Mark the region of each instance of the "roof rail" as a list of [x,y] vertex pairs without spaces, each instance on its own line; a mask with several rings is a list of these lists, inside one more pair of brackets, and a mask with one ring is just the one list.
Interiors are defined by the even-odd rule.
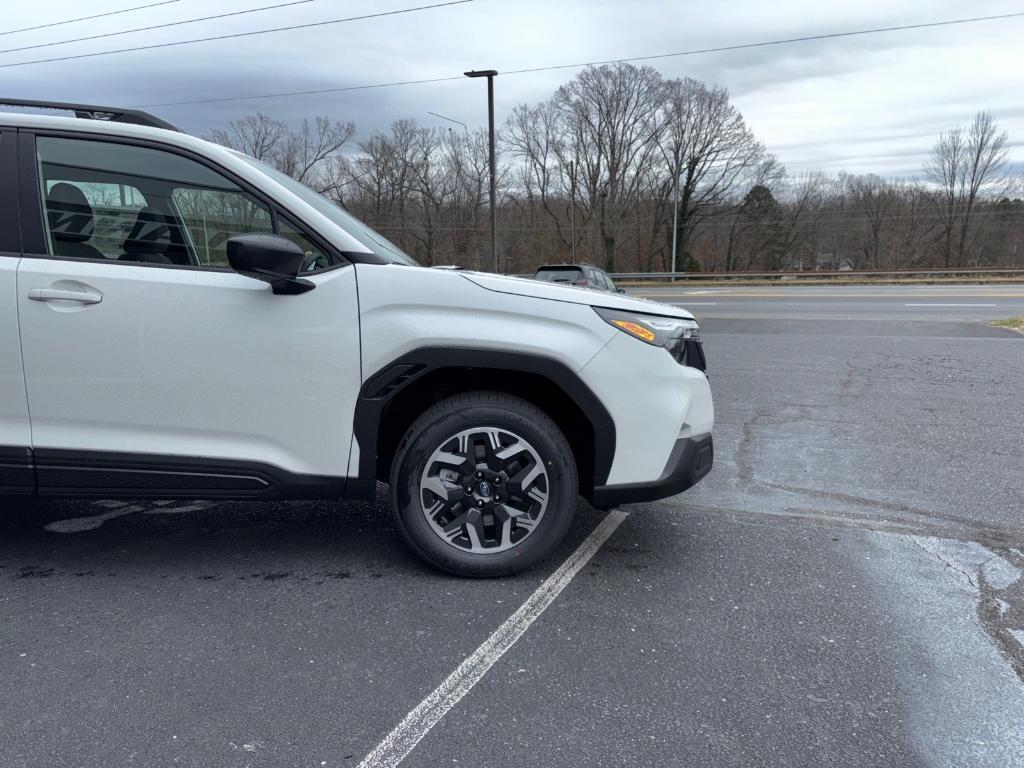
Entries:
[[178,132],[183,132],[172,124],[146,112],[138,110],[71,103],[12,99],[0,98],[0,107],[18,107],[67,111],[74,112],[75,116],[82,119],[89,119],[123,123],[166,129]]

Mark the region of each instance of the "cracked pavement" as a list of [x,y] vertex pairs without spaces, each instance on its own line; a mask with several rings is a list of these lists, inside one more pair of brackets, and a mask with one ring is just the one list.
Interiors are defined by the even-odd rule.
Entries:
[[[1007,766],[1024,765],[1024,482],[1022,478],[1024,337],[968,323],[705,318],[703,326],[718,414],[715,470],[684,496],[627,508],[631,514],[559,598],[407,757],[403,765],[572,766]],[[353,766],[501,623],[603,518],[583,503],[569,542],[538,571],[499,581],[464,581],[431,573],[407,554],[380,499],[376,504],[134,504],[67,501],[7,506],[0,530],[0,766]]]

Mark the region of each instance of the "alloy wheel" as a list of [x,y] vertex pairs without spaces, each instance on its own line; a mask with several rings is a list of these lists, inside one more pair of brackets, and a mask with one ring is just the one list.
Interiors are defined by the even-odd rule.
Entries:
[[550,491],[548,474],[537,450],[524,438],[506,429],[487,427],[462,430],[443,441],[427,460],[420,481],[420,501],[423,513],[432,531],[446,543],[463,551],[482,554],[500,552],[519,545],[536,530],[546,510]]

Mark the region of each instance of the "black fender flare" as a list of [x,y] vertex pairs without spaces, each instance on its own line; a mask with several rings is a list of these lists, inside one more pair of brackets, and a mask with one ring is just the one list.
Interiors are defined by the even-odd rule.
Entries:
[[[372,498],[377,476],[378,442],[380,427],[389,403],[408,386],[431,372],[443,369],[480,369],[529,373],[546,379],[574,401],[590,424],[595,437],[593,448],[594,485],[600,486],[606,483],[615,453],[616,433],[614,421],[603,403],[572,369],[560,361],[547,356],[485,348],[449,347],[422,347],[404,354],[368,377],[361,388],[355,409],[353,433],[359,447],[358,477],[349,479],[350,496]],[[582,489],[585,496],[590,489]]]

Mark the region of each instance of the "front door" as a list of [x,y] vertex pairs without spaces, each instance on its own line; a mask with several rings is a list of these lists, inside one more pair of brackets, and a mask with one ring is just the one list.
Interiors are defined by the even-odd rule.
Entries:
[[[354,405],[360,383],[358,313],[354,267],[340,263],[299,226],[219,171],[171,151],[102,141],[40,136],[35,139],[38,209],[44,241],[24,253],[16,279],[25,375],[41,492],[84,493],[99,488],[158,492],[160,488],[260,495],[284,475],[339,477],[346,475]],[[317,288],[299,296],[274,295],[267,285],[228,270],[225,241],[233,234],[276,231],[298,242],[309,254],[307,275]]]

